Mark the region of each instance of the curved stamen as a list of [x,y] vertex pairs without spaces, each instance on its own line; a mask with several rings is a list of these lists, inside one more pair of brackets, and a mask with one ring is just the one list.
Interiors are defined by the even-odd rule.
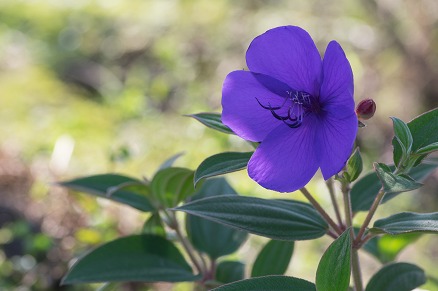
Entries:
[[256,99],[260,106],[265,109],[272,110],[276,110],[280,109],[284,106],[287,101],[287,98],[285,98],[285,100],[280,106],[274,107],[271,106],[269,102],[268,105],[269,106],[266,106],[262,104],[261,103],[257,97],[256,98]]
[[293,122],[294,123],[289,123],[283,120],[284,124],[285,124],[291,128],[298,128],[302,123],[301,121]]
[[[305,92],[297,91],[286,91],[288,96],[280,106],[273,106],[269,103],[266,105],[262,104],[258,98],[256,99],[260,106],[265,109],[270,111],[274,118],[278,119],[291,128],[297,128],[302,124],[304,115],[306,115],[310,109],[312,111],[312,102],[311,95]],[[286,115],[280,115],[277,111],[284,108],[284,107],[289,100],[291,102],[288,106]]]
[[277,114],[274,110],[271,110],[272,115],[277,119],[281,120],[285,121],[283,120],[288,120],[289,118],[289,114],[285,116],[281,116]]

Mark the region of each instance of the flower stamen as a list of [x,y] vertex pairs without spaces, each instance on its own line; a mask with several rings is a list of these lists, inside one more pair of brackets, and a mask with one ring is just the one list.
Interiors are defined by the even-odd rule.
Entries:
[[[260,106],[265,109],[270,111],[274,118],[278,119],[291,128],[295,128],[299,127],[302,123],[304,115],[306,115],[308,111],[311,111],[312,109],[311,95],[305,92],[297,91],[286,91],[287,95],[288,95],[280,106],[272,106],[269,102],[268,105],[263,105],[257,97],[256,99]],[[281,109],[285,109],[286,102],[288,103],[287,114],[283,116],[276,112]]]

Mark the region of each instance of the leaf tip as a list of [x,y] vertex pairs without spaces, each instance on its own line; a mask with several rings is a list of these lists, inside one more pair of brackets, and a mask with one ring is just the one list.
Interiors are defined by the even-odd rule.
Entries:
[[75,282],[69,277],[69,273],[68,273],[64,276],[63,276],[59,284],[59,286],[64,286],[69,285]]

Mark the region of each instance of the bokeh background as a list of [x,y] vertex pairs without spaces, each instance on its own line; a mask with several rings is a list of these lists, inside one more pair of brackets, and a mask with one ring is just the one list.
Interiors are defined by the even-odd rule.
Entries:
[[[185,152],[176,164],[194,169],[208,156],[226,150],[250,150],[249,146],[238,138],[217,133],[182,115],[206,111],[220,112],[222,82],[228,72],[246,67],[244,56],[250,40],[272,27],[289,24],[301,26],[311,34],[322,54],[329,40],[336,39],[342,45],[353,67],[356,99],[373,98],[377,104],[377,114],[359,134],[358,138],[368,171],[372,161],[391,162],[392,125],[389,116],[396,116],[406,121],[438,105],[438,2],[434,0],[286,1],[178,0],[62,0],[0,0],[0,290],[94,290],[98,285],[59,288],[58,284],[72,258],[105,241],[139,231],[146,216],[132,209],[59,188],[53,182],[79,176],[116,172],[136,177],[150,177],[161,162],[173,154]],[[390,214],[401,208],[408,211],[431,212],[438,210],[438,175],[434,173],[421,191],[402,195],[400,199],[383,206],[378,215]],[[288,274],[313,281],[318,260],[331,239],[324,238],[311,242],[298,242]],[[403,252],[398,260],[414,262],[437,278],[438,238],[431,235],[425,235]],[[261,188],[242,172],[229,175],[230,182],[241,194],[272,198],[274,194]],[[265,240],[254,237],[235,255],[250,264]],[[378,269],[380,263],[364,253],[361,257],[365,281]],[[324,206],[329,204],[327,193],[319,175],[310,187]],[[173,290],[191,290],[190,285],[184,284]],[[298,192],[287,196],[302,199]],[[438,288],[430,281],[426,288]],[[135,290],[138,286],[126,286],[122,288]],[[160,286],[171,291],[170,285]]]

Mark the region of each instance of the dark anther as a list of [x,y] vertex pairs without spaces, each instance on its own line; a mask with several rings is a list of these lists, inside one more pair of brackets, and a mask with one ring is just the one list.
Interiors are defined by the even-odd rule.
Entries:
[[262,104],[261,103],[256,96],[256,99],[260,106],[265,109],[269,110],[273,111],[271,110],[276,110],[281,109],[285,102],[280,106],[276,107],[272,107],[269,103],[268,106],[266,106]]
[[[256,99],[260,106],[265,109],[270,111],[274,118],[278,119],[291,128],[295,128],[299,127],[302,123],[305,110],[310,104],[310,99],[308,94],[303,92],[288,92],[288,96],[280,106],[273,106],[270,104],[266,105],[262,104],[258,98]],[[289,103],[287,111],[287,115],[283,116],[276,112],[281,109],[285,106],[289,100]]]

